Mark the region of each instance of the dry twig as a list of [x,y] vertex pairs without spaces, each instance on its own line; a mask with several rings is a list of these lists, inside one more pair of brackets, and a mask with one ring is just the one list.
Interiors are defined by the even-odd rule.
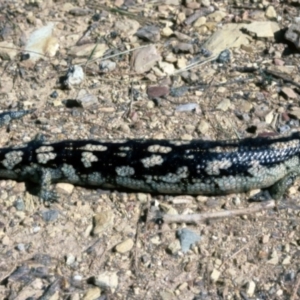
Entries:
[[212,219],[216,219],[232,217],[243,215],[251,214],[257,212],[274,208],[275,207],[275,203],[274,199],[269,201],[263,202],[250,207],[241,209],[226,211],[215,212],[209,213],[196,214],[182,215],[175,215],[167,214],[163,216],[163,221],[166,223],[193,223],[197,224],[204,221]]

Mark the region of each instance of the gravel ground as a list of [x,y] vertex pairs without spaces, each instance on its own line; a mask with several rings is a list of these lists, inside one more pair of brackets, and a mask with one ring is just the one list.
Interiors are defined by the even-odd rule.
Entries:
[[[0,109],[4,111],[36,108],[33,113],[0,129],[0,147],[9,147],[28,142],[41,133],[50,141],[69,139],[99,139],[148,138],[190,140],[196,138],[217,140],[289,133],[298,130],[300,115],[300,78],[299,74],[300,44],[300,2],[295,0],[246,1],[180,0],[152,1],[135,0],[95,1],[17,1],[1,1],[0,8]],[[68,184],[53,185],[60,195],[60,201],[48,207],[39,202],[34,184],[0,179],[0,299],[163,299],[300,299],[300,263],[299,206],[298,202],[299,182],[294,185],[274,209],[262,210],[256,213],[193,224],[153,223],[153,215],[166,213],[172,214],[211,213],[250,208],[249,198],[254,192],[216,197],[168,196],[89,189]]]

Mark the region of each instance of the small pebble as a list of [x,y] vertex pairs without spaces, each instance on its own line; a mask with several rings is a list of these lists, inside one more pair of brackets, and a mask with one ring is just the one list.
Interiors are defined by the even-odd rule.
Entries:
[[189,90],[189,87],[187,86],[180,86],[182,87],[172,88],[170,90],[170,95],[173,97],[181,97],[185,95]]
[[68,254],[66,258],[66,264],[69,265],[69,266],[74,264],[75,260],[75,256],[72,254]]
[[176,107],[176,111],[180,112],[191,111],[198,109],[199,105],[196,103],[186,103],[188,104],[183,104]]
[[81,299],[83,300],[87,300],[102,299],[100,298],[101,294],[101,289],[98,287],[92,287],[88,289],[85,294],[83,298]]
[[100,62],[99,67],[100,71],[105,73],[108,72],[113,71],[116,67],[116,63],[110,60],[105,60]]
[[40,231],[41,227],[40,226],[36,226],[34,227],[33,228],[33,233],[38,233]]
[[181,246],[180,241],[176,240],[174,241],[168,245],[168,251],[173,255],[177,254],[181,249]]
[[216,60],[219,63],[223,63],[221,64],[228,63],[230,61],[230,57],[231,55],[229,50],[227,49],[226,49],[221,52]]
[[147,41],[154,42],[158,42],[160,39],[160,31],[159,27],[151,25],[147,26],[145,26],[139,29],[136,33],[137,36],[142,39]]
[[19,243],[16,247],[17,250],[21,252],[25,252],[25,245],[23,243]]
[[212,271],[210,278],[211,276],[212,281],[216,282],[219,278],[221,274],[219,270],[215,269]]
[[74,275],[73,278],[73,280],[77,281],[81,281],[83,278],[83,276],[81,275]]
[[108,210],[101,212],[94,216],[94,224],[93,235],[100,235],[109,230],[113,225],[114,219],[114,215],[112,211],[111,210]]
[[25,209],[25,204],[23,199],[21,198],[17,198],[17,199],[14,204],[15,208],[19,211],[24,211]]
[[147,89],[147,94],[150,100],[151,99],[158,98],[167,96],[169,93],[169,87],[167,86],[149,86]]
[[92,20],[95,22],[97,22],[101,19],[101,15],[98,13],[97,13],[92,16]]
[[247,295],[251,297],[252,296],[253,296],[255,291],[256,285],[254,281],[250,281],[249,283],[248,281],[247,294]]
[[42,217],[45,222],[50,222],[54,221],[58,218],[58,214],[59,215],[57,210],[49,210],[42,212]]
[[106,271],[93,278],[94,280],[94,284],[102,289],[107,290],[111,289],[112,292],[115,292],[114,291],[118,286],[119,276],[118,278],[117,272],[112,272]]
[[283,134],[289,132],[291,128],[290,127],[289,125],[281,125],[283,126],[279,126],[277,129],[280,134]]
[[117,252],[122,253],[122,254],[127,252],[131,250],[134,244],[133,240],[131,239],[126,239],[126,240],[117,245],[115,248]]
[[53,91],[50,95],[51,98],[57,98],[58,96],[58,95],[57,91]]
[[79,85],[84,79],[84,73],[82,67],[78,65],[74,65],[69,68],[66,75],[61,77],[60,80],[61,85],[66,88],[70,88],[74,85]]
[[241,203],[241,201],[239,197],[234,197],[232,200],[234,204],[234,205],[239,206]]
[[200,53],[205,57],[210,57],[212,53],[211,51],[205,48],[201,48],[201,49]]
[[177,234],[179,237],[181,245],[181,249],[183,253],[186,253],[190,248],[193,245],[201,239],[201,236],[194,232],[188,229],[184,228],[182,229],[177,231]]

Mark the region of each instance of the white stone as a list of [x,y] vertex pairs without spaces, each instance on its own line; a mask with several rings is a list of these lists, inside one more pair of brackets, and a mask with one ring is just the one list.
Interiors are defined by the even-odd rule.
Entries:
[[98,286],[103,289],[108,290],[106,289],[111,289],[111,290],[113,293],[118,286],[118,277],[117,272],[112,272],[106,271],[94,278],[94,284]]
[[205,18],[207,17],[203,16],[199,18],[198,18],[194,24],[192,25],[195,27],[199,27],[205,24],[207,19]]
[[174,32],[173,31],[170,27],[164,27],[161,31],[161,35],[167,37],[171,36]]
[[213,281],[216,282],[219,278],[221,274],[219,270],[215,269],[214,269],[211,274],[211,276],[210,276]]
[[251,297],[254,295],[255,289],[256,286],[254,281],[250,281],[249,283],[248,281],[247,295]]
[[202,6],[206,7],[210,6],[210,0],[202,0],[201,3]]
[[165,62],[161,62],[160,61],[159,66],[165,74],[170,75],[174,73],[175,69],[174,65],[170,63]]
[[115,248],[117,252],[122,253],[122,254],[127,252],[131,250],[134,244],[133,240],[129,238],[122,242],[118,244]]
[[274,6],[270,5],[271,6],[268,6],[266,10],[265,15],[268,19],[275,19],[277,18],[277,14],[275,9]]

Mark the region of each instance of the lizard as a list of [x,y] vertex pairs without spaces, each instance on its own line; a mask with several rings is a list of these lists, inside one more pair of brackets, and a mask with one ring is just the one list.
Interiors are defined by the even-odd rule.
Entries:
[[[88,140],[69,140],[50,142],[39,136],[27,144],[13,147],[0,148],[0,178],[36,182],[39,186],[39,195],[42,202],[55,201],[59,198],[57,194],[51,187],[51,183],[64,182],[76,185],[97,187],[108,189],[121,189],[158,194],[213,195],[222,195],[245,192],[255,189],[267,189],[273,199],[280,199],[288,188],[293,184],[300,172],[300,132],[295,132],[286,136],[261,137],[232,140],[210,141],[198,139],[189,141],[160,139]],[[20,118],[27,113],[20,113]]]

